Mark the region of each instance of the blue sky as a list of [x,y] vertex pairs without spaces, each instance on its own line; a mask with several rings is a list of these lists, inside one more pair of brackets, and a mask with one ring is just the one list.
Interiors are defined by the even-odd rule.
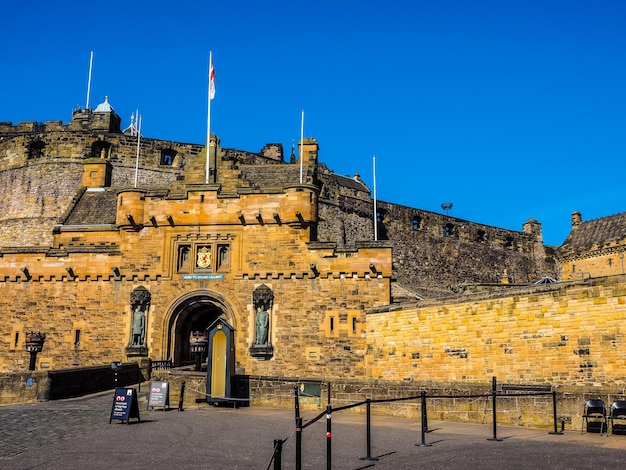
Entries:
[[164,1],[52,2],[37,0],[3,7],[0,89],[0,121],[70,120],[72,109],[86,104],[90,51],[94,52],[90,105],[93,109],[107,96],[127,127],[131,113],[139,108],[145,136],[198,144],[206,141],[207,57],[212,50],[216,76],[216,95],[211,106],[211,129],[226,147],[258,152],[266,143],[281,142],[289,154],[292,141],[300,137],[301,109],[305,109],[305,136],[318,139],[320,160],[340,175],[359,175],[372,188],[372,158],[375,154],[378,199],[441,213],[441,202],[453,202],[451,216],[518,231],[531,216],[542,223],[545,244],[560,245],[569,232],[572,211],[581,211],[584,221],[626,211],[626,194],[622,166],[626,152],[626,1],[491,1],[485,0],[389,1]]

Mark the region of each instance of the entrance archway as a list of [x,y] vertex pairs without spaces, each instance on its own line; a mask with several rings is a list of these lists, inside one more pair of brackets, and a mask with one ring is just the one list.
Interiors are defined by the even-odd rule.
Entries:
[[201,290],[188,293],[181,297],[171,306],[168,318],[166,345],[164,349],[167,353],[167,357],[172,360],[174,367],[195,363],[191,353],[189,339],[192,331],[204,331],[221,317],[231,325],[235,324],[233,311],[230,306],[222,296],[213,292]]

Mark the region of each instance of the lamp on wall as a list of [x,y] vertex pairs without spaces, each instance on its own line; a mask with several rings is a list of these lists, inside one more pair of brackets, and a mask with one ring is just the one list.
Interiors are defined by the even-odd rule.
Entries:
[[42,333],[38,332],[26,332],[26,336],[25,347],[26,351],[30,353],[30,358],[29,371],[35,371],[36,359],[37,353],[41,352],[42,350],[46,335]]
[[67,267],[66,270],[70,277],[74,279],[77,277],[72,267]]
[[316,264],[312,263],[311,265],[310,263],[310,268],[313,273],[315,277],[319,276],[319,270],[317,268]]
[[167,215],[166,218],[169,224],[173,227],[175,225],[174,222],[173,217],[171,215]]
[[238,218],[242,224],[243,225],[247,224],[246,223],[245,218],[242,212],[240,211],[239,210],[237,217],[238,215]]
[[31,277],[30,273],[27,267],[23,267],[21,270],[24,275],[27,281],[31,279]]
[[158,226],[157,220],[156,220],[155,216],[151,215],[150,217],[149,215],[149,219],[152,224],[155,228]]
[[378,275],[378,272],[374,264],[372,263],[370,263],[369,267],[373,274]]
[[256,218],[261,225],[265,224],[264,223],[264,221],[262,217],[261,213],[257,213],[256,216]]
[[277,213],[273,213],[273,216],[277,223],[278,224],[280,225],[281,223],[280,215]]
[[131,214],[127,214],[126,217],[129,223],[134,226],[136,225],[134,218]]
[[117,266],[113,266],[115,267],[112,267],[112,271],[115,278],[119,279],[121,277],[121,273],[118,267]]

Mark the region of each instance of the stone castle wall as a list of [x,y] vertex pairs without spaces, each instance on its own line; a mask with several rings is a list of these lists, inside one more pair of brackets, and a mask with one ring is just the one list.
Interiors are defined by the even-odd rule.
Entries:
[[[232,322],[237,331],[236,356],[237,368],[241,373],[263,375],[364,376],[363,364],[366,348],[364,335],[366,307],[376,304],[386,286],[372,279],[372,287],[359,290],[350,279],[321,279],[306,281],[275,279],[245,279],[237,281],[185,281],[103,278],[94,275],[94,279],[70,279],[48,282],[31,279],[3,283],[0,308],[6,321],[0,325],[0,346],[4,352],[0,360],[0,370],[5,373],[27,370],[29,357],[24,348],[25,333],[29,331],[40,331],[46,334],[43,350],[37,357],[37,369],[58,369],[106,364],[115,361],[127,361],[125,348],[129,345],[132,311],[128,300],[133,289],[142,286],[152,294],[152,303],[147,315],[147,345],[150,357],[156,360],[169,358],[166,335],[169,330],[171,307],[179,298],[190,293],[210,293],[225,298],[235,314]],[[267,285],[274,292],[275,302],[272,314],[271,338],[274,349],[274,357],[268,361],[253,359],[248,351],[254,340],[254,309],[252,305],[252,291],[261,285]],[[347,298],[341,307],[334,306],[328,300],[340,296]]]
[[[428,298],[446,296],[461,292],[467,284],[498,283],[506,276],[510,283],[529,284],[546,276],[557,277],[557,268],[542,243],[540,224],[536,234],[531,222],[524,225],[525,231],[518,232],[471,222],[440,214],[381,201],[377,201],[378,222],[377,229],[378,240],[388,240],[393,247],[393,277],[401,284]],[[318,176],[321,182],[318,236],[319,241],[332,241],[341,246],[354,244],[357,240],[374,240],[373,205],[368,188],[361,183],[321,170]]]
[[455,381],[459,383],[481,383],[496,375],[501,382],[544,384],[555,386],[562,390],[608,391],[623,393],[626,386],[623,370],[626,366],[626,342],[623,325],[626,319],[626,277],[614,276],[572,285],[553,285],[510,294],[506,297],[482,296],[432,304],[405,306],[401,309],[382,309],[367,314],[368,355],[366,367],[370,378],[376,380],[405,380],[431,383]]

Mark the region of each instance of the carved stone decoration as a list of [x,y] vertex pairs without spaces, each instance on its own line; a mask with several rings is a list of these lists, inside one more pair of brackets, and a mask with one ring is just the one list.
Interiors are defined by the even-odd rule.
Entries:
[[190,346],[190,350],[195,359],[195,371],[201,371],[201,366],[202,360],[206,353],[208,348],[209,335],[208,331],[191,331],[189,340]]
[[273,349],[270,338],[271,320],[271,313],[273,306],[274,295],[271,289],[267,285],[262,285],[253,291],[253,304],[255,313],[254,318],[254,341],[250,351],[252,356],[266,360],[270,359],[273,355]]
[[127,356],[148,356],[148,351],[146,344],[146,333],[147,319],[146,314],[150,308],[151,298],[150,292],[145,288],[141,286],[131,292],[130,298],[130,302],[132,314],[131,321],[131,329],[130,342],[126,350]]

